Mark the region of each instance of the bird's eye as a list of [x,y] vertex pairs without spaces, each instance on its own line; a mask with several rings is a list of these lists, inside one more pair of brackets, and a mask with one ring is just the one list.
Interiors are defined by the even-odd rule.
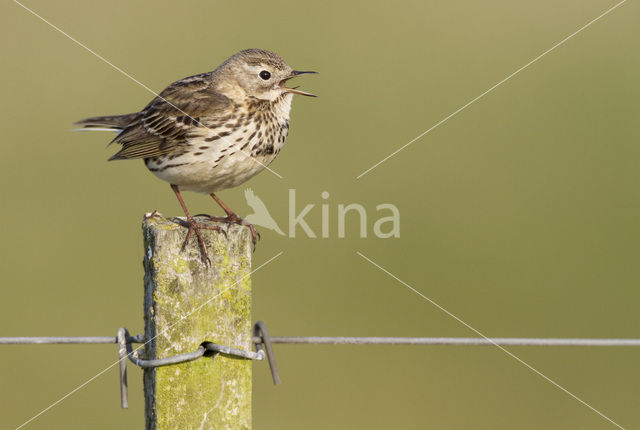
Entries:
[[270,79],[271,75],[267,70],[264,70],[260,72],[259,75],[263,80],[266,80]]

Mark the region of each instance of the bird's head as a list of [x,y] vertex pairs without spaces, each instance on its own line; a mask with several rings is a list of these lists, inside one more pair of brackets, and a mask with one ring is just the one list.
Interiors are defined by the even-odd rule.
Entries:
[[317,73],[310,71],[297,71],[288,66],[280,56],[270,51],[255,49],[248,49],[235,54],[223,63],[214,73],[223,92],[235,98],[234,90],[240,87],[246,96],[268,101],[274,101],[284,94],[296,94],[315,97],[315,95],[293,88],[288,88],[285,83],[290,79],[299,75]]

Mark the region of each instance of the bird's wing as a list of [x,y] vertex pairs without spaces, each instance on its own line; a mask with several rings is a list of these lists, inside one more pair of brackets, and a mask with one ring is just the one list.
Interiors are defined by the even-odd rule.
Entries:
[[197,136],[207,130],[207,125],[224,116],[233,105],[230,99],[211,88],[210,74],[202,74],[183,79],[172,84],[156,97],[140,112],[133,119],[112,141],[123,145],[122,149],[109,160],[153,157],[180,151],[189,138]]

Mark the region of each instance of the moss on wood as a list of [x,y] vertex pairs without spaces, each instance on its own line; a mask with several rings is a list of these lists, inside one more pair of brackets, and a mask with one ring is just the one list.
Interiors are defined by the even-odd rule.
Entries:
[[[229,227],[227,237],[213,230],[201,230],[208,246],[212,265],[208,269],[203,263],[197,242],[194,237],[185,250],[180,251],[186,235],[186,228],[161,217],[144,219],[143,226],[145,253],[145,333],[148,338],[155,338],[146,347],[146,358],[161,358],[195,350],[204,340],[248,350],[251,349],[251,288],[249,275],[251,262],[251,237],[247,228],[236,225]],[[191,362],[144,371],[147,429],[249,429],[251,425],[251,362],[221,356],[214,358],[205,358]]]

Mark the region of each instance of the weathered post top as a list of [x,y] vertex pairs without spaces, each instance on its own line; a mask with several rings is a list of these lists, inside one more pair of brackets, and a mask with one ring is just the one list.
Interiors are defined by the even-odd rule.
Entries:
[[[154,339],[146,345],[146,359],[162,358],[193,351],[203,342],[207,341],[251,351],[251,295],[250,278],[252,241],[248,229],[235,225],[228,227],[227,236],[215,231],[201,230],[210,252],[211,268],[203,263],[197,241],[193,237],[183,252],[182,245],[187,233],[186,228],[157,215],[143,220],[145,284],[144,309],[146,339]],[[146,424],[147,429],[249,429],[251,425],[251,361],[219,356],[214,359],[206,357],[190,362],[152,369],[144,369]]]

